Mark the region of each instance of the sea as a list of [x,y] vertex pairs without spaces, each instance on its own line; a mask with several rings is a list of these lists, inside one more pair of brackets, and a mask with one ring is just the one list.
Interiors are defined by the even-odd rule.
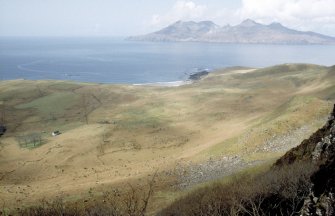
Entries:
[[166,83],[186,81],[190,74],[203,70],[213,71],[217,69],[238,66],[258,68],[287,63],[306,63],[330,66],[335,65],[335,45],[277,45],[243,44],[200,43],[190,42],[149,42],[129,41],[122,38],[41,38],[31,37],[25,38],[20,37],[16,38],[0,38],[0,80],[22,79],[35,80],[68,80],[86,82],[124,84]]

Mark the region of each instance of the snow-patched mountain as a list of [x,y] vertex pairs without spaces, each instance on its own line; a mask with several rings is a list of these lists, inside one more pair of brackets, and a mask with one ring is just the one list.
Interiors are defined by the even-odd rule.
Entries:
[[188,41],[211,42],[229,43],[274,44],[335,44],[335,38],[328,36],[312,32],[304,32],[291,29],[285,27],[279,23],[274,23],[267,25],[260,24],[250,19],[247,19],[240,24],[235,26],[228,25],[221,27],[210,21],[195,22],[191,21],[187,22],[179,21],[159,31],[145,35],[130,37],[129,40],[146,41]]

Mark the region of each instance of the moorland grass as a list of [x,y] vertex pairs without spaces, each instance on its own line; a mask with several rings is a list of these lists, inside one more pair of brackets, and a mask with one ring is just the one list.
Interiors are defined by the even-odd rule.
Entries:
[[51,113],[57,115],[63,114],[68,109],[72,107],[80,97],[78,95],[71,92],[60,92],[41,97],[30,102],[21,104],[17,106],[16,107],[16,108],[21,109],[28,109],[32,108],[37,110],[40,113],[45,116],[50,114]]

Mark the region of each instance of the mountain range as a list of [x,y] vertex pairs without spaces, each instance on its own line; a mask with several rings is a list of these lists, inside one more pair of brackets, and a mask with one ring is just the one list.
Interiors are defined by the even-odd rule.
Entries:
[[167,27],[153,33],[137,36],[129,37],[128,40],[141,41],[177,41],[181,42],[185,41],[204,42],[232,43],[255,44],[335,44],[335,37],[328,36],[313,32],[305,32],[291,29],[286,27],[279,23],[272,23],[268,25],[264,25],[256,22],[250,19],[248,19],[235,26],[227,25],[222,27],[211,21],[204,21],[198,22],[190,21],[186,22],[182,21],[175,22]]

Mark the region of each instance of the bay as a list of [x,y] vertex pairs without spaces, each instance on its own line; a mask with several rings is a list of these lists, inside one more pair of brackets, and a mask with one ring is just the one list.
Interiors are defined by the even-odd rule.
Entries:
[[198,43],[186,42],[145,42],[127,41],[121,38],[0,38],[0,79],[4,80],[19,79],[25,79],[36,80],[41,79],[70,80],[86,82],[139,84],[144,83],[167,82],[186,80],[190,74],[203,69],[215,70],[221,68],[236,66],[254,67],[258,68],[287,63],[306,63],[330,66],[335,65],[335,46],[327,45],[277,45],[243,44]]

